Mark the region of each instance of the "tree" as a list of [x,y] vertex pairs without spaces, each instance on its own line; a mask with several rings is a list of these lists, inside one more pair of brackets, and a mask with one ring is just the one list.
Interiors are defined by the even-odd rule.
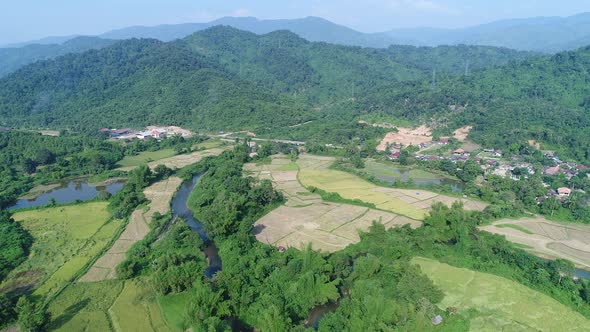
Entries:
[[44,324],[46,320],[46,315],[41,306],[37,306],[25,296],[19,297],[16,307],[16,311],[18,315],[18,320],[20,331],[39,331]]
[[26,158],[21,164],[21,166],[24,172],[30,174],[35,173],[36,171],[37,165],[35,161],[30,158]]

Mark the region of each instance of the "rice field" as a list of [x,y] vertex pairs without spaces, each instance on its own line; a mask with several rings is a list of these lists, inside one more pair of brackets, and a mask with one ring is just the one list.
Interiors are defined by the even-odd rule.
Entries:
[[124,283],[120,281],[104,281],[96,283],[77,283],[73,284],[67,288],[49,304],[48,308],[51,318],[48,326],[48,330],[69,332],[70,331],[80,331],[97,332],[114,331],[110,316],[108,311],[123,289]]
[[313,186],[328,192],[334,192],[346,199],[355,199],[374,204],[378,208],[414,219],[421,220],[427,215],[433,203],[440,202],[449,205],[456,201],[462,201],[466,210],[482,210],[488,205],[482,202],[443,195],[424,190],[414,190],[379,187],[352,174],[328,168],[331,162],[324,157],[320,157],[309,155],[302,155],[298,161],[300,169],[298,178],[302,185],[308,187]]
[[[329,252],[338,251],[353,243],[360,241],[359,230],[367,230],[375,220],[382,223],[387,227],[393,227],[409,224],[415,227],[421,226],[421,222],[388,212],[347,204],[328,202],[323,201],[320,196],[307,190],[298,180],[298,173],[299,165],[290,161],[287,156],[272,156],[270,164],[245,164],[245,172],[260,179],[270,179],[277,190],[281,191],[287,200],[284,206],[275,209],[255,223],[254,232],[257,239],[270,245],[301,248],[310,243],[314,249]],[[331,163],[331,159],[326,159],[326,166]]]
[[490,225],[479,227],[483,230],[496,234],[505,236],[507,240],[526,247],[526,249],[532,253],[542,257],[562,258],[572,261],[577,265],[587,269],[590,268],[590,226],[586,225],[553,222],[539,216],[540,217],[532,217],[515,220],[507,219],[497,221]]
[[84,282],[90,282],[116,278],[116,267],[126,258],[126,253],[131,247],[135,243],[143,239],[150,231],[149,225],[155,212],[164,214],[169,211],[172,198],[181,184],[183,180],[175,176],[168,179],[155,183],[143,190],[146,197],[150,202],[147,208],[143,207],[138,208],[133,212],[125,229],[109,250],[102,257],[101,256],[80,280]]
[[108,202],[91,202],[72,206],[56,207],[19,212],[13,215],[14,219],[20,222],[32,235],[34,239],[29,258],[15,269],[0,286],[1,291],[9,291],[15,289],[35,289],[33,294],[43,296],[54,292],[75,277],[77,273],[107,245],[122,225],[121,221],[109,221],[110,215],[106,209]]
[[115,331],[173,331],[168,327],[156,298],[155,291],[149,287],[149,285],[141,280],[137,279],[126,281],[122,291],[109,310]]
[[456,307],[460,313],[472,309],[478,310],[478,314],[471,321],[470,331],[590,331],[590,321],[581,315],[548,296],[533,290],[516,282],[493,275],[451,266],[434,260],[417,257],[412,262],[419,265],[424,273],[439,287],[444,291],[445,296],[439,307],[444,310],[449,307]]
[[147,164],[152,169],[162,164],[172,169],[179,169],[192,164],[196,163],[202,159],[208,156],[215,156],[220,154],[227,149],[231,148],[231,144],[225,147],[215,148],[204,150],[199,151],[188,154],[183,154],[177,155],[173,154],[170,156],[163,156],[157,159],[153,159],[153,161],[147,161],[139,163],[135,165],[123,166],[117,169],[123,171],[129,171],[133,169],[142,164]]
[[175,149],[163,149],[156,151],[145,151],[133,156],[126,156],[117,164],[121,167],[136,167],[149,162],[161,160],[162,159],[171,157],[176,155]]

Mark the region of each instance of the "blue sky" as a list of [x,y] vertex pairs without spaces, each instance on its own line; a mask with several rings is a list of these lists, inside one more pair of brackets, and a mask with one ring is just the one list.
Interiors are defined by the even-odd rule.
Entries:
[[295,18],[313,15],[323,17],[365,32],[374,32],[403,27],[441,27],[452,28],[480,24],[500,19],[542,16],[567,16],[582,12],[590,11],[590,0],[567,0],[563,1],[549,0],[258,0],[254,1],[220,0],[1,0],[0,5],[0,44],[29,40],[47,36],[79,34],[98,34],[112,29],[135,25],[154,25],[166,23],[202,22],[225,16],[255,16],[259,18]]

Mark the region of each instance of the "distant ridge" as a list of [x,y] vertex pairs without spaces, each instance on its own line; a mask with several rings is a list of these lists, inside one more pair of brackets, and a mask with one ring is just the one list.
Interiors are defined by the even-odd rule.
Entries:
[[[501,20],[481,25],[458,29],[419,28],[397,29],[379,33],[365,33],[334,23],[322,18],[312,16],[298,19],[263,20],[252,17],[226,17],[205,23],[168,24],[153,26],[134,26],[110,31],[98,36],[107,39],[151,38],[167,41],[183,38],[193,33],[218,25],[225,25],[259,34],[263,34],[278,30],[289,30],[308,40],[364,47],[385,48],[392,45],[432,46],[461,44],[503,47],[519,50],[551,53],[583,47],[590,43],[590,13],[582,13],[568,17],[543,17]],[[18,47],[33,44],[60,44],[76,36],[67,37],[50,37],[30,42],[11,45]]]

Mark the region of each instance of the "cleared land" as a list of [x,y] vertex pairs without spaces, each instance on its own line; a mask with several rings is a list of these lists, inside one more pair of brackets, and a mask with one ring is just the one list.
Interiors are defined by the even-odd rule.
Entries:
[[[202,159],[208,156],[215,156],[220,154],[224,151],[232,148],[230,146],[223,148],[216,148],[194,152],[189,154],[185,154],[177,155],[171,157],[155,160],[147,163],[150,168],[153,169],[157,166],[162,164],[172,169],[178,169],[196,163]],[[131,170],[138,166],[131,166],[119,168],[119,170],[126,171]]]
[[0,286],[1,292],[18,291],[24,291],[36,288],[34,295],[46,295],[59,289],[73,278],[86,264],[106,247],[122,224],[122,221],[108,221],[111,215],[106,211],[107,202],[93,202],[77,205],[19,212],[14,215],[15,220],[19,221],[32,234],[34,241],[29,258],[13,271]]
[[350,173],[329,169],[328,167],[334,160],[330,158],[313,156],[305,154],[300,156],[298,163],[300,170],[298,177],[299,181],[305,186],[311,186],[319,188],[325,191],[337,193],[345,199],[358,199],[365,202],[374,204],[379,209],[388,211],[414,219],[420,220],[425,217],[434,203],[439,202],[449,205],[456,201],[462,202],[466,210],[482,210],[488,205],[482,202],[437,194],[431,191],[388,188],[377,186]]
[[378,151],[385,151],[388,144],[400,144],[404,146],[412,145],[416,146],[422,143],[432,142],[432,134],[431,129],[423,125],[415,129],[409,128],[398,127],[396,132],[392,132],[388,133],[380,143],[377,148]]
[[471,321],[470,331],[590,331],[590,321],[581,315],[546,295],[535,291],[513,281],[493,275],[455,267],[433,260],[418,257],[413,260],[431,280],[445,292],[445,297],[439,306],[443,310],[448,307],[455,307],[461,312],[472,308],[480,311],[476,318]]
[[534,254],[544,257],[559,258],[567,259],[586,269],[590,268],[590,226],[584,225],[560,223],[547,220],[542,217],[535,217],[533,218],[524,218],[517,220],[506,219],[495,222],[491,225],[481,227],[481,229],[492,233],[506,236],[507,240],[523,245],[528,246],[527,250]]
[[[283,156],[273,156],[271,163],[262,165],[250,164],[245,165],[246,172],[262,179],[269,179],[273,181],[274,186],[284,194],[287,200],[286,204],[274,210],[256,222],[254,231],[258,240],[271,245],[301,248],[311,242],[314,249],[330,252],[341,250],[351,243],[355,243],[360,240],[358,230],[366,230],[371,226],[373,221],[379,221],[389,228],[406,224],[418,227],[421,222],[391,213],[348,204],[324,202],[319,195],[310,192],[300,184],[297,178],[298,170],[298,165]],[[328,166],[332,159],[320,159],[320,165],[325,161]]]
[[139,166],[146,163],[163,159],[171,157],[176,155],[176,152],[172,149],[163,149],[156,151],[145,151],[133,156],[127,156],[118,163],[119,166],[124,167],[134,167]]
[[472,126],[465,126],[458,129],[453,132],[453,137],[460,141],[465,141],[467,138],[470,132],[473,128]]
[[125,229],[121,235],[112,246],[102,257],[98,259],[85,275],[79,280],[85,282],[90,282],[116,278],[116,268],[125,258],[126,253],[134,243],[144,238],[150,231],[149,225],[155,212],[163,214],[167,213],[170,208],[170,202],[174,194],[183,181],[177,177],[172,177],[156,183],[144,189],[144,193],[146,197],[150,202],[147,208],[141,207],[133,212]]

